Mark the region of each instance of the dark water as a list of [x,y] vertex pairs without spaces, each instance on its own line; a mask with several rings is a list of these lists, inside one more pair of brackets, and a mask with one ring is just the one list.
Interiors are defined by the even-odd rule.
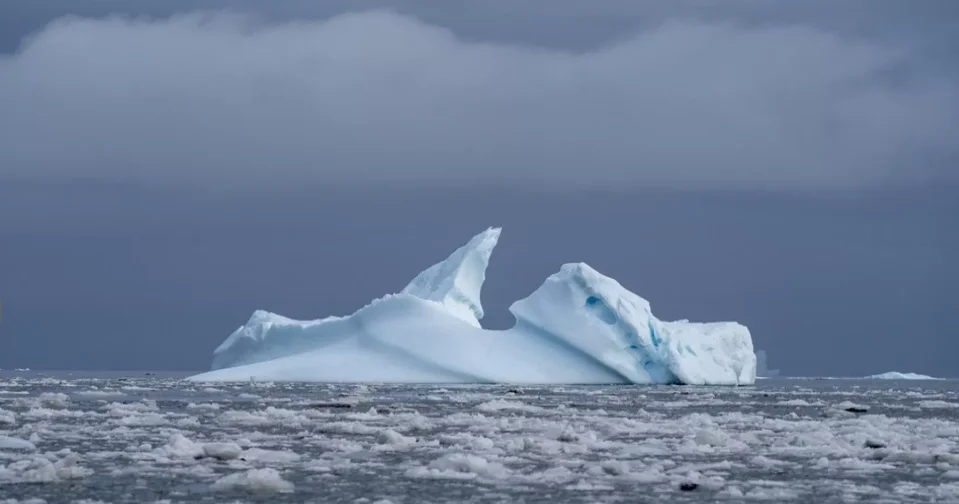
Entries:
[[209,386],[182,381],[185,374],[0,372],[0,500],[139,502],[450,502],[959,502],[959,381],[763,380],[753,387],[728,388],[611,386],[607,387],[414,386],[321,385],[252,383]]

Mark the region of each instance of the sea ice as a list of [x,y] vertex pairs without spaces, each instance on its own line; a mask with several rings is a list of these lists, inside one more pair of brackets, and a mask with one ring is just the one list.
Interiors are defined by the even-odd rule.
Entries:
[[262,468],[260,469],[252,469],[242,472],[230,474],[219,479],[211,485],[211,489],[223,491],[237,489],[246,489],[255,491],[288,493],[294,491],[294,484],[284,479],[276,469],[268,468]]
[[[25,397],[0,394],[0,405],[16,414],[17,425],[0,424],[1,433],[32,443],[37,449],[0,449],[0,504],[10,496],[60,502],[65,491],[74,502],[122,501],[123,490],[134,487],[147,496],[185,489],[196,500],[270,501],[270,492],[295,492],[271,501],[359,501],[389,496],[396,502],[416,502],[419,496],[439,491],[490,495],[513,502],[537,500],[547,486],[554,501],[635,500],[637,487],[658,502],[745,501],[760,496],[767,502],[803,502],[959,502],[959,392],[954,383],[850,383],[820,386],[798,380],[768,382],[760,387],[717,388],[442,385],[425,386],[258,383],[226,384],[215,388],[176,379],[130,378],[129,382],[151,389],[135,402],[61,400],[63,395],[97,386],[105,391],[116,379],[76,378],[65,380],[0,378],[0,391],[30,391]],[[157,415],[170,421],[166,427],[122,419]],[[173,427],[186,417],[194,421],[188,427]]]
[[376,300],[350,315],[302,322],[259,310],[214,351],[212,371],[189,378],[196,381],[298,381],[331,382],[588,384],[604,383],[740,385],[755,383],[756,357],[748,328],[735,322],[703,323],[661,321],[652,314],[649,302],[583,263],[565,264],[528,297],[509,307],[517,322],[508,330],[484,330],[479,323],[484,314],[479,298],[490,256],[500,236],[500,228],[491,228],[479,234],[447,258],[422,272],[402,291]]
[[36,446],[32,442],[16,438],[3,435],[0,435],[0,449],[9,450],[26,450],[31,451],[36,450]]

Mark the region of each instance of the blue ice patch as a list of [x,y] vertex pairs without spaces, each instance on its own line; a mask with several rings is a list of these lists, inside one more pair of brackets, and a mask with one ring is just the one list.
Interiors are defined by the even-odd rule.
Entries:
[[654,347],[658,347],[660,343],[660,339],[658,338],[652,325],[649,325],[650,338],[652,343]]
[[599,298],[595,296],[589,296],[586,300],[585,306],[593,310],[596,316],[605,323],[611,325],[616,325],[618,318],[615,311]]

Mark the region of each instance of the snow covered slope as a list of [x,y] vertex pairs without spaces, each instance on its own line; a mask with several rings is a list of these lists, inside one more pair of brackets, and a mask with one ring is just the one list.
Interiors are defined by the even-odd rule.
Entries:
[[713,323],[667,322],[654,317],[647,301],[583,263],[565,264],[531,295],[509,307],[516,319],[515,327],[504,331],[482,330],[479,321],[483,316],[480,293],[491,252],[499,240],[500,228],[491,228],[475,237],[445,260],[423,271],[401,293],[380,298],[349,316],[309,321],[297,321],[259,310],[215,350],[212,371],[190,378],[199,381],[239,381],[243,380],[423,383],[666,383],[736,385],[755,383],[756,360],[748,328],[734,322]]

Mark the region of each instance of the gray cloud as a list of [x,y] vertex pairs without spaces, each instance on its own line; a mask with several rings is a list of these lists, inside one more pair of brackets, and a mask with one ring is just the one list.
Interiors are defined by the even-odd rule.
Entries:
[[959,151],[959,85],[953,73],[896,72],[914,56],[911,47],[845,36],[800,25],[753,25],[697,21],[670,21],[588,52],[463,40],[447,29],[387,11],[345,14],[328,20],[266,24],[231,14],[194,14],[150,21],[121,18],[59,20],[24,42],[19,52],[0,60],[0,175],[47,176],[112,176],[188,182],[292,180],[351,181],[527,182],[541,184],[803,188],[843,188],[920,181],[936,176],[954,177]]

